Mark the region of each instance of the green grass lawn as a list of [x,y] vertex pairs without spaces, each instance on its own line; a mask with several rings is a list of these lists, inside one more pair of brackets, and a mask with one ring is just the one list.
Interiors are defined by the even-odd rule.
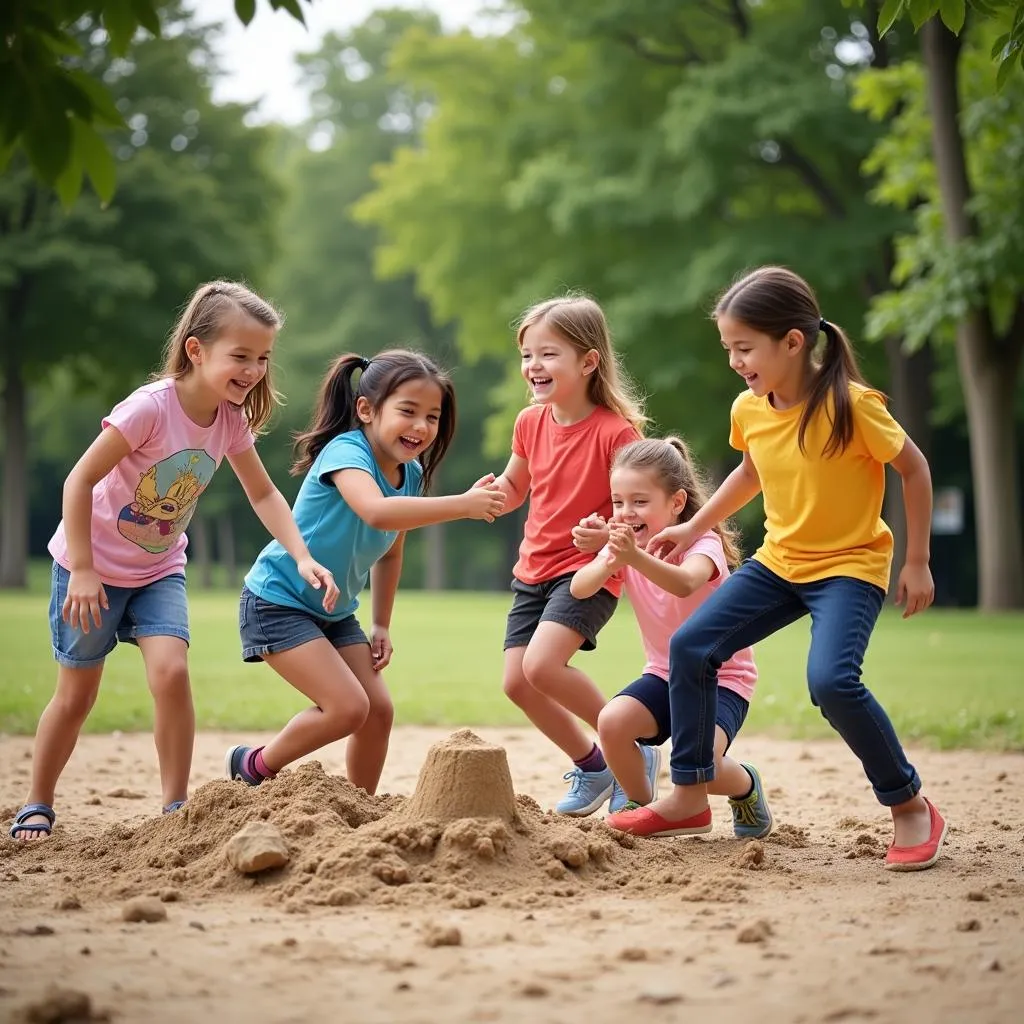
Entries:
[[[966,746],[1024,750],[1024,704],[1021,694],[1024,616],[934,610],[905,622],[893,611],[883,615],[868,653],[865,678],[893,718],[902,738],[945,747]],[[398,724],[503,725],[525,721],[501,692],[501,647],[510,594],[400,592],[392,632],[396,653],[386,676],[396,704]],[[191,670],[199,727],[239,730],[275,729],[303,704],[303,699],[263,665],[243,665],[239,655],[236,592],[193,592],[191,596]],[[50,651],[46,595],[35,588],[29,593],[0,592],[0,733],[30,733],[53,688],[56,670]],[[747,726],[752,730],[794,737],[829,736],[831,731],[807,697],[804,678],[808,631],[802,622],[763,643],[755,651],[761,677]],[[100,697],[86,728],[93,732],[147,730],[151,722],[151,705],[137,648],[121,644],[109,658]],[[633,616],[625,603],[601,635],[598,652],[578,655],[575,663],[589,672],[608,695],[637,676],[643,662]]]

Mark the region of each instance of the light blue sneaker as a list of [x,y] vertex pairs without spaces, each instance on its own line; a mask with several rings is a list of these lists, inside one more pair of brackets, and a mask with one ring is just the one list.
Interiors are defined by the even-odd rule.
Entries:
[[575,767],[563,777],[570,782],[568,793],[556,804],[555,810],[559,813],[574,816],[585,816],[593,813],[608,799],[613,790],[614,778],[609,768],[594,772],[584,772],[580,767]]
[[753,780],[753,787],[751,793],[743,799],[734,799],[730,797],[728,801],[732,811],[734,832],[738,839],[759,839],[768,836],[774,828],[774,819],[763,793],[763,784],[758,770],[753,765],[742,763]]
[[[659,747],[638,744],[644,760],[646,773],[652,794],[651,803],[658,797],[658,779],[661,763],[661,752]],[[630,802],[625,792],[616,780],[614,784],[611,798],[609,802],[609,813],[613,814],[626,809],[626,804]]]

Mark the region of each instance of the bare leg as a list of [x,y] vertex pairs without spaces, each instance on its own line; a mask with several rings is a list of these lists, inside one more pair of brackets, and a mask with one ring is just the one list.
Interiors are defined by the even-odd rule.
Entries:
[[386,759],[394,716],[394,709],[383,678],[374,668],[369,645],[356,644],[338,648],[340,655],[356,677],[369,701],[369,711],[363,724],[349,736],[346,746],[346,768],[349,781],[371,794],[375,794]]
[[340,654],[326,638],[321,637],[286,651],[265,656],[266,663],[291,685],[314,702],[315,706],[299,712],[263,750],[263,761],[271,771],[277,771],[299,758],[335,741],[353,733],[363,726],[369,713],[370,701],[362,685]]
[[639,738],[649,738],[657,735],[658,729],[653,715],[641,702],[627,695],[620,695],[613,698],[601,711],[598,722],[600,745],[609,767],[628,798],[640,804],[647,804],[652,797],[643,756],[635,741]]
[[605,697],[586,674],[568,664],[584,640],[578,633],[561,624],[546,621],[540,623],[526,650],[523,662],[523,672],[533,688],[592,727],[596,731],[599,716],[606,703]]
[[572,760],[585,758],[594,744],[573,716],[553,700],[533,687],[524,673],[523,664],[528,648],[518,647],[505,650],[503,681],[504,692],[524,713],[531,722]]
[[919,793],[909,801],[890,807],[894,825],[894,845],[901,847],[907,847],[919,845],[928,841],[931,830],[931,814],[922,794]]
[[171,636],[148,636],[137,638],[144,662],[147,680],[154,702],[154,738],[160,770],[163,806],[186,799],[195,739],[195,719],[187,661],[188,646],[184,640]]
[[738,798],[746,796],[749,792],[753,783],[752,777],[741,764],[725,754],[728,741],[725,732],[716,725],[714,746],[715,756],[715,779],[706,785],[708,794]]
[[[73,752],[81,729],[96,700],[103,669],[103,664],[87,668],[71,668],[60,665],[55,693],[40,717],[35,738],[30,789],[25,803],[41,803],[53,806],[57,782]],[[16,832],[14,837],[25,842],[46,838],[44,834],[35,832]],[[46,819],[39,815],[32,815],[25,823],[45,823]]]

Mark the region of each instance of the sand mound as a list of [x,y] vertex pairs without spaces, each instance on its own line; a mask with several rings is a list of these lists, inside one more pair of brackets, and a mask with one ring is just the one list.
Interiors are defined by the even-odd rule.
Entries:
[[[573,819],[545,812],[529,796],[514,796],[504,749],[488,745],[466,729],[430,748],[413,797],[370,796],[343,778],[326,775],[318,762],[307,763],[253,789],[237,782],[215,781],[198,788],[185,811],[145,822],[137,827],[115,826],[91,840],[70,841],[56,836],[39,850],[20,849],[15,868],[34,870],[29,862],[45,857],[48,871],[61,873],[66,889],[82,900],[155,896],[186,900],[216,893],[259,891],[266,900],[301,914],[310,906],[364,903],[443,904],[471,908],[491,901],[514,907],[574,896],[586,889],[645,893],[665,889],[690,902],[739,900],[750,879],[751,858],[712,852],[711,844],[637,839],[611,829],[598,819]],[[227,841],[252,821],[272,824],[288,846],[288,863],[283,867],[246,876],[233,869],[225,853]],[[771,858],[759,849],[756,867],[769,869]]]

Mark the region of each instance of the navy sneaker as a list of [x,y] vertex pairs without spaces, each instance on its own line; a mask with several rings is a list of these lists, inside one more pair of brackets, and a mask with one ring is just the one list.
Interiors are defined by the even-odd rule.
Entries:
[[251,752],[254,748],[242,745],[236,745],[228,750],[225,756],[225,772],[228,779],[234,781],[240,781],[251,787],[259,786],[264,781],[262,777],[249,772],[246,768]]

